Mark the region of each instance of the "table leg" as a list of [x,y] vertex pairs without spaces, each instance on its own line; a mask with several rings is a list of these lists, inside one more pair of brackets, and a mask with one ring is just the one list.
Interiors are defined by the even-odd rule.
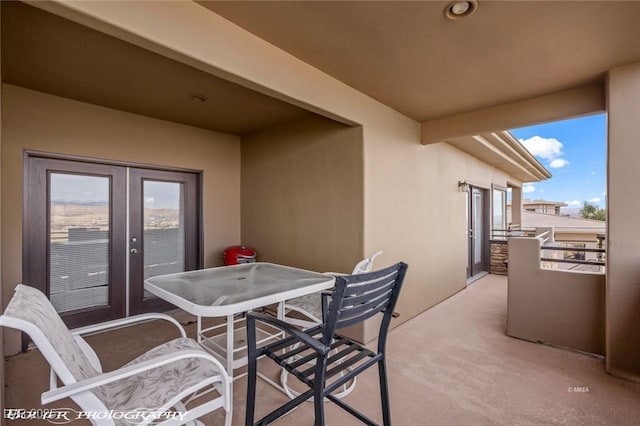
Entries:
[[282,321],[286,320],[285,319],[285,301],[282,301],[278,303],[277,310],[277,318]]
[[197,329],[196,333],[197,337],[197,341],[200,345],[201,344],[203,339],[202,334],[202,320],[201,316],[197,316]]
[[227,343],[227,354],[226,352],[227,370],[228,374],[233,377],[234,367],[234,315],[227,315],[227,333],[226,337]]

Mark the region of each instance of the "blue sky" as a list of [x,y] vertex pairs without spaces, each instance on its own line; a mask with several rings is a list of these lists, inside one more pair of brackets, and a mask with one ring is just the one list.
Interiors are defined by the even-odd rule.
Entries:
[[523,185],[524,198],[566,202],[571,207],[581,207],[585,200],[605,209],[606,199],[606,114],[599,114],[590,116],[510,130],[513,135],[522,142],[553,175],[550,179],[540,182]]

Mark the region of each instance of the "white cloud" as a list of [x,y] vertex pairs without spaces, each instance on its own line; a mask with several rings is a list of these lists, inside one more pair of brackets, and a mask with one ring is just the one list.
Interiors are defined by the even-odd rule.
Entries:
[[549,167],[554,168],[561,168],[569,164],[569,163],[567,160],[563,159],[554,159],[554,160],[550,162]]
[[607,195],[607,194],[606,190],[605,192],[604,192],[600,195],[605,196]]
[[593,203],[599,203],[601,200],[601,198],[597,197],[596,197],[589,199],[588,202]]
[[562,155],[563,144],[555,138],[545,138],[538,136],[534,136],[527,139],[520,139],[520,141],[527,149],[532,154],[547,160],[552,161]]
[[535,186],[531,185],[524,185],[522,189],[523,194],[524,193],[528,193],[536,191],[535,190]]
[[565,203],[569,206],[578,206],[582,205],[582,202],[579,200],[573,200],[569,201],[565,201]]
[[563,144],[555,138],[544,138],[537,135],[527,139],[518,139],[532,155],[548,161],[550,168],[561,168],[568,165],[570,162],[562,158],[563,152]]

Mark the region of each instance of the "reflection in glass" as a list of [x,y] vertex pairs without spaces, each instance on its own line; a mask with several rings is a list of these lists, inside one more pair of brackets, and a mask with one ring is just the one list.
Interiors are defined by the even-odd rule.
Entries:
[[[144,279],[155,276],[179,272],[183,272],[185,268],[184,188],[182,183],[170,182],[165,182],[146,180],[143,187],[143,214],[144,220],[143,235]],[[145,299],[153,296],[145,290]]]
[[473,239],[474,260],[476,263],[482,261],[482,247],[484,238],[482,224],[482,213],[483,209],[482,202],[482,194],[478,192],[473,193],[474,198],[473,207],[473,223],[474,241]]
[[109,272],[110,194],[110,179],[106,177],[55,173],[51,173],[49,184],[49,290],[51,302],[59,313],[92,307],[108,305]]
[[[505,230],[507,225],[506,222],[506,192],[502,190],[493,189],[493,230]],[[503,235],[501,232],[496,235]]]

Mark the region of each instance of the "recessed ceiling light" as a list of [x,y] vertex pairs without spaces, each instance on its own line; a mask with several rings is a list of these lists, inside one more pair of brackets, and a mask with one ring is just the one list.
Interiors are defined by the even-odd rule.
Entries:
[[189,94],[189,99],[195,103],[203,103],[207,101],[208,100],[207,97],[201,94],[191,94],[190,96]]
[[469,16],[477,10],[478,4],[478,0],[467,0],[463,1],[454,1],[450,3],[445,7],[444,12],[445,17],[452,20],[458,19]]

